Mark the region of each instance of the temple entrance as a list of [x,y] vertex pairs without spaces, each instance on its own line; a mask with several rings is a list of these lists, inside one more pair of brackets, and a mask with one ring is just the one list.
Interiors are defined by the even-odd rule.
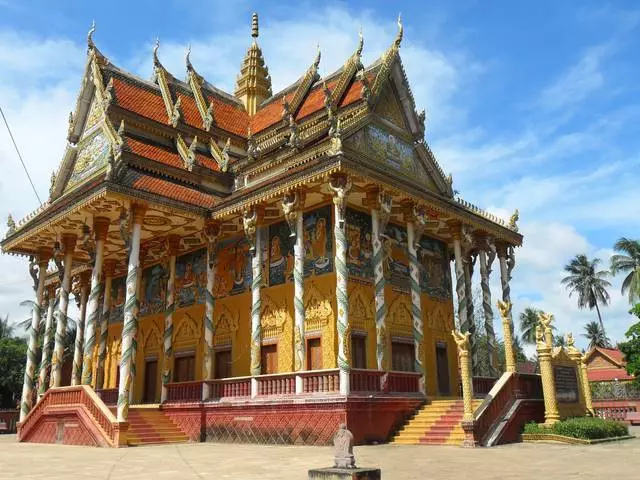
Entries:
[[415,348],[413,343],[403,342],[392,342],[392,370],[397,371],[407,371],[411,372],[414,371],[415,365]]
[[144,384],[143,403],[152,403],[156,402],[156,388],[158,373],[158,362],[155,358],[154,360],[147,360],[145,363]]
[[352,335],[351,337],[352,367],[358,369],[367,369],[366,360],[366,336],[362,335]]
[[273,374],[278,372],[277,351],[277,344],[272,344],[268,345],[263,345],[261,351],[261,374]]
[[312,338],[307,340],[306,352],[307,354],[307,370],[317,370],[322,369],[322,353],[321,338]]
[[450,396],[450,387],[449,370],[447,348],[446,342],[436,342],[436,365],[437,373],[438,393],[442,396]]
[[215,378],[218,379],[228,378],[232,376],[231,367],[231,349],[226,349],[224,350],[220,350],[215,353]]

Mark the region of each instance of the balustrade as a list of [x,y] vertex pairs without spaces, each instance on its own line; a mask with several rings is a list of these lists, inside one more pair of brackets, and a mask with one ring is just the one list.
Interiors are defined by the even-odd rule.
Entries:
[[386,373],[378,370],[352,369],[350,372],[350,376],[351,392],[356,393],[374,393],[382,391],[382,376]]
[[388,393],[419,393],[419,382],[421,375],[420,373],[412,372],[403,372],[393,371],[388,373]]
[[118,391],[117,387],[112,389],[104,389],[96,390],[96,393],[101,400],[107,405],[117,405]]
[[334,393],[339,392],[339,374],[337,369],[333,370],[326,370],[306,371],[298,373],[302,377],[303,388],[303,393]]
[[475,376],[472,378],[473,386],[473,391],[474,397],[479,398],[484,398],[489,392],[497,380],[497,378],[491,377],[487,377]]
[[206,382],[209,386],[210,395],[209,400],[214,399],[226,398],[247,397],[251,397],[251,377],[242,377],[238,378],[234,378],[210,380]]
[[195,402],[199,402],[202,397],[202,389],[203,381],[192,381],[190,382],[184,382],[168,383],[166,384],[167,392],[167,396],[166,403]]
[[295,394],[295,374],[276,374],[272,375],[263,375],[256,377],[258,389],[257,393],[261,396],[282,395],[290,395]]

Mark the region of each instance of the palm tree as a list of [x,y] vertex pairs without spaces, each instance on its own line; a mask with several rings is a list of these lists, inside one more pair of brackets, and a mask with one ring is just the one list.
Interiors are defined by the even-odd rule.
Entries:
[[553,338],[554,346],[555,347],[565,347],[567,346],[565,337],[563,335],[559,335],[555,336],[555,334]]
[[9,315],[7,314],[4,319],[0,317],[0,339],[12,337],[14,329],[14,326],[9,323]]
[[629,301],[632,305],[640,300],[640,240],[633,240],[622,237],[614,244],[614,250],[618,252],[626,253],[611,256],[611,272],[614,275],[620,272],[628,273],[623,282],[621,290],[623,295],[628,292]]
[[601,347],[606,348],[610,346],[609,340],[606,336],[599,323],[595,321],[591,321],[585,325],[585,333],[582,335],[590,341],[589,348],[590,349],[594,347]]
[[599,306],[599,304],[606,305],[609,303],[610,299],[607,289],[612,284],[605,278],[610,275],[610,271],[602,270],[598,271],[598,266],[602,260],[595,258],[590,261],[585,254],[578,254],[563,268],[569,275],[562,279],[562,283],[569,291],[569,297],[577,292],[578,298],[578,307],[581,309],[587,307],[591,310],[595,307],[603,334],[605,331]]
[[523,343],[534,345],[536,342],[536,336],[535,331],[539,321],[539,315],[542,311],[536,308],[528,307],[519,315],[519,324]]

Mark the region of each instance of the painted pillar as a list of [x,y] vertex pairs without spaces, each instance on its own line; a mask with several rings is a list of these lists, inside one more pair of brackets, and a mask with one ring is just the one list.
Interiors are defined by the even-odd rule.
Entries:
[[56,314],[56,322],[55,344],[51,362],[52,364],[51,387],[60,387],[62,379],[61,377],[64,352],[64,344],[66,335],[67,323],[67,315],[70,289],[71,287],[71,276],[73,265],[73,256],[77,238],[75,234],[64,233],[62,237],[62,245],[64,249],[64,273],[61,288],[60,297]]
[[[252,284],[251,289],[252,297],[251,320],[250,374],[255,377],[261,375],[261,287],[263,282],[262,271],[262,265],[263,261],[262,254],[262,237],[260,229],[260,225],[262,221],[262,208],[254,207],[244,212],[243,221],[244,231],[253,254],[252,261]],[[252,381],[252,396],[257,396],[257,384],[255,380]]]
[[495,255],[490,242],[486,235],[481,234],[477,237],[481,246],[478,255],[479,255],[481,283],[481,288],[483,297],[484,327],[487,338],[487,344],[486,361],[489,368],[489,372],[491,376],[498,376],[496,357],[496,343],[494,325],[493,321],[494,317],[491,301],[492,302],[489,280],[492,265]]
[[207,272],[206,301],[204,323],[204,340],[203,381],[202,401],[207,401],[210,397],[210,384],[205,381],[214,379],[215,358],[214,345],[215,326],[214,321],[214,311],[215,303],[214,290],[216,271],[216,265],[217,243],[220,233],[220,227],[216,222],[208,221],[205,226],[205,236],[207,239]]
[[516,372],[516,362],[513,344],[513,333],[511,327],[511,312],[512,306],[510,302],[497,301],[499,302],[497,304],[501,314],[504,339],[505,361],[505,368],[506,372]]
[[472,282],[474,267],[474,261],[475,259],[470,253],[466,252],[463,256],[464,269],[465,291],[467,301],[466,318],[466,322],[462,323],[461,320],[461,331],[470,333],[470,345],[472,372],[476,375],[479,364],[477,345],[475,339],[476,327],[475,320],[473,299]]
[[98,362],[96,370],[95,388],[100,389],[105,388],[105,370],[106,352],[110,311],[112,287],[112,279],[115,271],[116,259],[106,259],[104,262],[104,289],[102,310],[102,314],[100,318],[100,337],[98,351]]
[[549,426],[560,420],[557,404],[553,369],[551,361],[552,353],[552,343],[548,341],[547,329],[551,333],[551,315],[540,314],[540,324],[536,328],[536,346],[540,368],[545,408],[545,424]]
[[581,357],[579,365],[580,365],[581,377],[584,392],[585,400],[585,404],[587,411],[591,416],[595,416],[595,412],[592,401],[592,395],[590,383],[588,379],[587,364],[587,356],[586,354]]
[[130,371],[131,377],[129,396],[130,405],[135,403],[137,367],[137,360],[139,324],[139,317],[138,319],[141,297],[142,299],[142,278],[144,269],[143,265],[147,254],[147,249],[142,245],[140,245],[138,256],[138,264],[136,280],[136,285],[135,320],[132,338],[133,336],[131,354],[131,367]]
[[47,291],[48,311],[47,309],[45,328],[42,349],[42,356],[39,370],[38,393],[39,399],[46,392],[47,388],[48,369],[50,365],[53,340],[53,318],[57,299],[56,292],[56,288],[53,284],[47,287]]
[[[502,301],[511,305],[510,292],[510,283],[512,270],[515,265],[515,256],[512,247],[503,242],[496,242],[496,248],[500,266],[502,294]],[[509,315],[509,321],[511,325],[511,329],[513,330],[512,312],[510,310]]]
[[[386,282],[383,265],[384,253],[382,241],[391,212],[392,204],[392,197],[375,185],[367,190],[367,206],[371,209],[372,231],[372,247],[373,251],[372,264],[374,275],[374,285],[376,336],[376,365],[378,370],[385,371],[390,370],[386,322],[387,306],[385,300],[385,288]],[[385,390],[386,376],[383,376],[383,390]]]
[[162,381],[161,396],[161,403],[167,401],[168,390],[166,385],[171,382],[172,378],[173,362],[173,316],[175,309],[175,287],[176,257],[179,250],[180,242],[180,238],[175,235],[170,235],[167,240],[168,265],[166,294],[164,323],[163,346]]
[[334,262],[336,271],[337,328],[338,338],[338,360],[340,391],[341,395],[348,395],[350,391],[350,344],[351,334],[348,315],[349,308],[347,284],[348,280],[347,257],[346,222],[345,217],[347,201],[347,196],[351,188],[351,181],[345,174],[334,174],[330,180],[330,187],[333,192],[334,214],[335,219],[334,228],[335,243],[336,245]]
[[424,340],[423,325],[423,320],[421,304],[420,271],[420,267],[417,256],[417,246],[420,240],[420,234],[416,235],[415,226],[412,215],[407,212],[405,217],[407,220],[406,224],[407,234],[410,282],[410,288],[412,304],[412,316],[413,334],[415,350],[415,365],[414,370],[420,374],[419,387],[422,394],[426,394],[426,374],[424,366],[424,353],[423,344]]
[[47,267],[51,254],[51,249],[41,249],[38,258],[38,275],[37,279],[35,300],[33,306],[27,353],[26,364],[23,385],[19,421],[22,422],[33,406],[33,399],[34,379],[37,360],[36,361],[37,340],[40,327],[42,312],[44,288]]
[[465,280],[465,273],[464,264],[462,256],[461,239],[461,226],[459,222],[455,221],[450,223],[449,226],[453,240],[455,265],[456,283],[456,291],[458,302],[458,314],[460,326],[460,330],[464,333],[468,331],[463,328],[467,326],[467,306]]
[[77,330],[75,342],[74,355],[72,368],[71,385],[77,385],[81,383],[81,379],[83,359],[84,333],[85,328],[87,305],[90,282],[90,271],[82,271],[79,276],[80,311],[80,315],[77,324]]
[[132,389],[132,369],[135,370],[135,366],[132,362],[135,358],[133,352],[135,348],[135,336],[137,329],[138,302],[137,295],[137,280],[139,265],[139,255],[142,225],[145,210],[142,205],[131,204],[133,222],[131,234],[127,276],[126,281],[126,296],[124,310],[124,320],[122,334],[122,350],[120,364],[119,390],[117,406],[117,421],[122,422],[127,422],[130,399],[130,393]]
[[98,321],[100,309],[100,296],[103,288],[102,281],[103,260],[104,256],[105,243],[108,231],[110,220],[104,217],[94,217],[93,227],[96,242],[94,267],[92,271],[90,292],[87,310],[86,329],[84,341],[84,355],[82,369],[82,384],[87,385],[93,384],[93,355],[96,342],[96,329]]
[[[288,192],[283,198],[282,203],[284,216],[290,228],[290,236],[295,237],[294,250],[294,346],[294,371],[299,372],[306,370],[306,351],[305,328],[304,291],[304,261],[305,255],[303,213],[305,194],[301,191]],[[295,390],[297,394],[303,393],[303,379],[300,375],[296,375]]]

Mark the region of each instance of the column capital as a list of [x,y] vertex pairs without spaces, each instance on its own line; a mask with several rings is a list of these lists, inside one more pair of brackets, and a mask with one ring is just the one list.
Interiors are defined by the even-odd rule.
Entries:
[[89,286],[91,281],[91,270],[83,270],[83,271],[79,273],[78,277],[79,279],[79,283],[81,288],[84,287]]
[[64,249],[65,254],[74,252],[77,240],[77,235],[73,233],[62,233],[61,243]]
[[169,256],[175,256],[179,253],[181,237],[175,234],[167,235],[167,252]]
[[101,241],[99,240],[105,241],[107,237],[108,232],[110,223],[110,219],[106,217],[95,217],[93,221],[93,228],[95,235],[95,241]]
[[495,243],[497,253],[499,257],[506,257],[507,255],[508,250],[511,245],[504,241],[500,240],[496,240]]
[[400,205],[402,210],[403,218],[405,223],[414,222],[416,221],[416,210],[417,204],[413,201],[409,199],[405,199],[400,202]]
[[147,209],[147,204],[135,202],[131,204],[132,220],[133,224],[142,223]]
[[365,197],[363,201],[364,206],[370,209],[375,209],[379,208],[379,195],[382,189],[378,185],[374,184],[369,184],[364,187],[365,193]]
[[56,285],[54,284],[50,284],[46,286],[46,294],[48,299],[50,300],[55,297],[56,291]]
[[446,222],[451,234],[451,235],[454,240],[461,240],[462,236],[462,222],[458,220],[454,219],[451,219]]
[[38,263],[40,267],[44,266],[43,271],[43,272],[46,271],[46,267],[52,257],[53,253],[53,249],[50,247],[40,247],[38,250]]
[[110,259],[105,259],[103,265],[103,272],[105,277],[113,277],[117,263],[117,259],[108,258]]

